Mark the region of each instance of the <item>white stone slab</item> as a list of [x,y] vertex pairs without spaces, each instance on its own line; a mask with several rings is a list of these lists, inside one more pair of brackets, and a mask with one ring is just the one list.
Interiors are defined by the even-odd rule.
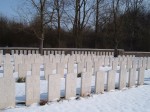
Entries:
[[143,85],[144,83],[144,78],[145,72],[145,68],[142,67],[138,69],[138,78],[137,85]]
[[77,64],[77,71],[78,75],[79,73],[83,73],[84,71],[84,64],[85,63],[81,62]]
[[93,63],[90,61],[88,62],[86,62],[86,72],[88,72],[92,73],[92,67]]
[[125,67],[121,67],[120,69],[119,80],[119,90],[121,90],[125,88],[126,86],[126,81],[127,75],[127,71]]
[[107,75],[107,91],[115,90],[115,72],[116,74],[115,70],[110,70]]
[[27,55],[27,50],[24,50],[24,55]]
[[65,93],[65,98],[68,99],[72,97],[75,97],[76,95],[76,87],[77,79],[77,75],[74,73],[70,73],[69,75],[68,73],[66,78],[65,85],[66,86]]
[[81,79],[81,96],[86,96],[91,94],[91,87],[92,75],[90,73],[86,72],[84,72],[83,74],[82,72]]
[[95,75],[98,70],[99,72],[100,65],[98,61],[95,61],[94,64],[94,73]]
[[7,78],[10,79],[8,78],[13,78],[13,65],[11,64],[5,64],[4,67],[4,76],[2,77]]
[[56,66],[56,73],[61,75],[62,79],[64,76],[64,70],[65,66],[64,63],[57,63]]
[[32,68],[31,75],[34,76],[40,76],[40,64],[32,64]]
[[31,54],[31,50],[28,50],[28,54]]
[[104,91],[104,79],[105,81],[104,77],[105,79],[104,72],[103,71],[99,71],[96,73],[95,86],[95,93],[103,93]]
[[147,67],[145,68],[150,69],[150,57],[148,57],[147,63]]
[[68,62],[67,65],[67,73],[74,73],[74,63],[72,62]]
[[44,75],[46,80],[48,80],[48,76],[51,74],[53,74],[53,70],[55,69],[54,63],[47,63],[45,64],[44,65]]
[[39,103],[40,99],[40,76],[27,76],[26,79],[25,91],[26,93],[26,105],[28,106],[34,103]]
[[142,66],[145,70],[147,66],[147,58],[144,58],[142,61]]
[[10,64],[11,62],[11,58],[10,54],[6,54],[4,60],[4,64]]
[[27,73],[27,64],[19,64],[18,76],[21,77],[26,77]]
[[129,57],[127,60],[127,65],[126,68],[128,72],[131,67],[132,69],[132,61]]
[[56,75],[49,75],[48,86],[48,101],[52,101],[60,98],[60,92],[61,80],[61,76],[58,74],[54,74]]
[[128,87],[136,86],[135,85],[135,81],[136,77],[135,70],[134,68],[130,68],[129,70],[129,74]]
[[9,107],[15,107],[15,79],[14,78],[10,78],[6,77],[7,78],[0,78],[0,109],[3,109]]

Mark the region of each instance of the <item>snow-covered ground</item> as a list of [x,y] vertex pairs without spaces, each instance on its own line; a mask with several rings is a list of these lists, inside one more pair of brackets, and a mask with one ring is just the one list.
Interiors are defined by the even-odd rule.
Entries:
[[[73,98],[69,100],[65,100],[50,102],[47,104],[43,106],[41,106],[37,103],[33,104],[32,105],[28,107],[23,104],[16,104],[16,108],[8,108],[4,110],[0,110],[0,112],[50,112],[150,112],[150,68],[149,70],[145,70],[145,74],[144,85],[136,87],[131,88],[127,88],[123,90],[120,90],[116,89],[115,91],[109,92],[104,92],[104,94],[93,94],[89,97],[84,97]],[[46,100],[47,98],[47,82],[48,81],[44,80],[44,75],[43,66],[41,66],[41,70],[40,74],[41,78],[40,83],[40,94],[41,100]],[[23,83],[16,83],[16,103],[21,102],[25,102],[25,84]],[[65,80],[63,77],[61,80],[61,96],[63,97],[65,93],[64,91],[65,89]],[[82,79],[78,78],[77,83],[77,94],[81,93],[80,92],[80,86],[81,80]],[[92,88],[92,92],[94,90],[95,78],[93,75],[91,84]],[[100,69],[106,72],[107,71],[111,69],[111,67],[101,67]],[[116,73],[116,83],[118,80],[118,73]],[[17,73],[14,72],[14,77],[17,77]],[[1,78],[3,74],[1,71],[0,76]],[[28,71],[28,75],[32,74]],[[66,71],[65,69],[65,73],[66,75]],[[76,64],[75,67],[76,69]],[[105,82],[106,84],[106,79]]]

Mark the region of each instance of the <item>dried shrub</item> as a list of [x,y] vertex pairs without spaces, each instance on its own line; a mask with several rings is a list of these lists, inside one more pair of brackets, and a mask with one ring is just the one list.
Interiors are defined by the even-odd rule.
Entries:
[[40,106],[42,106],[48,103],[49,102],[45,100],[41,100],[39,103]]
[[22,83],[26,82],[26,78],[24,77],[19,77],[16,82],[21,83]]

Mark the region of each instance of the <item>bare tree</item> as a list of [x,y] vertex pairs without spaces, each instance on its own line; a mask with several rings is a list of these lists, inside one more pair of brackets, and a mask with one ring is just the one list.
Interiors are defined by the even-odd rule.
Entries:
[[81,35],[84,29],[87,25],[90,19],[91,15],[94,11],[92,10],[94,6],[93,2],[91,5],[90,2],[92,1],[84,0],[76,0],[75,3],[75,13],[73,27],[73,34],[75,35],[76,41],[76,47],[82,47],[82,35]]
[[114,56],[117,57],[118,55],[118,46],[119,42],[118,31],[117,33],[118,29],[118,25],[117,21],[119,10],[120,0],[112,0],[112,13],[113,17],[114,31],[114,35],[113,33],[114,39],[114,47],[115,45],[114,52]]
[[58,41],[59,47],[61,47],[61,18],[64,12],[65,2],[64,0],[56,0],[54,1],[54,5],[57,15],[57,27]]

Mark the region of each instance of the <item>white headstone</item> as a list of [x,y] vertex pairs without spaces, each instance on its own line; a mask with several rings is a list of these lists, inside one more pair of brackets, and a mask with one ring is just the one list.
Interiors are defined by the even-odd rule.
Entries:
[[105,81],[104,77],[105,79],[104,72],[102,71],[98,71],[96,74],[95,88],[95,93],[103,93],[104,91],[104,79]]
[[62,79],[64,76],[64,70],[65,66],[64,68],[64,63],[57,63],[56,66],[56,73],[61,75]]
[[18,76],[21,77],[26,77],[27,73],[27,64],[19,64]]
[[120,70],[119,79],[119,88],[120,90],[126,87],[126,82],[127,76],[127,72],[126,68],[121,66]]
[[97,71],[99,71],[100,66],[99,61],[94,61],[94,73],[95,75]]
[[30,75],[35,76],[40,76],[40,64],[32,64],[32,74]]
[[48,80],[48,76],[51,74],[53,74],[53,70],[55,69],[54,64],[55,63],[48,63],[44,64],[44,75],[46,80]]
[[83,73],[84,71],[84,64],[85,63],[81,62],[77,64],[77,71],[78,75],[79,73]]
[[147,58],[143,58],[142,62],[142,66],[145,70],[147,66]]
[[135,80],[136,76],[135,78],[136,75],[134,70],[136,69],[130,68],[129,70],[129,74],[128,87],[136,86],[135,85]]
[[28,50],[28,54],[31,54],[31,50]]
[[26,91],[26,105],[28,106],[34,103],[38,103],[40,100],[40,76],[27,76],[26,79],[26,87],[25,85]]
[[145,68],[150,69],[150,57],[148,57],[147,63],[147,67]]
[[88,72],[92,73],[92,67],[93,63],[90,61],[88,62],[86,62],[86,72]]
[[20,54],[23,54],[23,50],[20,50]]
[[68,62],[67,65],[67,73],[74,73],[74,63],[72,62]]
[[76,87],[77,79],[77,75],[74,73],[70,73],[71,74],[67,74],[66,80],[65,83],[66,89],[65,94],[65,98],[68,99],[71,97],[75,97],[76,95]]
[[27,55],[27,50],[24,50],[24,55]]
[[5,78],[0,78],[0,109],[3,109],[9,107],[15,107],[15,80],[16,79],[7,77]]
[[11,64],[5,64],[4,67],[4,76],[2,77],[7,78],[10,79],[8,78],[13,78],[13,65]]
[[86,72],[84,72],[83,74],[82,72],[81,79],[81,96],[86,96],[91,94],[91,87],[92,75],[90,73]]
[[54,74],[56,75],[49,75],[48,86],[48,101],[52,101],[60,98],[60,92],[61,80],[61,76],[58,74]]
[[117,73],[113,70],[110,70],[107,75],[107,91],[110,91],[115,89],[115,73]]
[[138,79],[137,84],[139,85],[143,85],[144,83],[144,78],[145,72],[145,68],[142,67],[138,69]]

